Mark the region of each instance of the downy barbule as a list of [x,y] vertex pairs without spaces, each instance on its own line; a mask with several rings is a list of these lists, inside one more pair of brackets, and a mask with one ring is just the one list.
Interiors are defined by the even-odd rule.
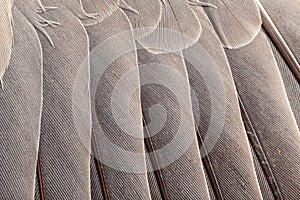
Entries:
[[0,6],[0,200],[30,200],[59,199],[94,200],[123,199],[160,200],[175,199],[232,200],[237,199],[296,200],[300,198],[300,65],[300,1],[295,0],[74,0],[2,0]]

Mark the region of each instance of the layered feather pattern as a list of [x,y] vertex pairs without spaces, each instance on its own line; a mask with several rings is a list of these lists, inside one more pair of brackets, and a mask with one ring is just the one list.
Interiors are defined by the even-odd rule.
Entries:
[[300,184],[300,158],[299,43],[299,1],[291,0],[124,0],[2,0],[0,7],[0,80],[2,87],[0,91],[0,199],[33,199],[37,200],[54,199],[90,200],[133,199],[153,200],[186,199],[216,200],[239,199],[295,200],[299,198]]

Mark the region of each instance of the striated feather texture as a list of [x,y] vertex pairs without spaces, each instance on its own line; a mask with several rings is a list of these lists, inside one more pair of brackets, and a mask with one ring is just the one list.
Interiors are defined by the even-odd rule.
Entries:
[[281,74],[281,75],[289,101],[291,107],[297,123],[299,129],[300,127],[300,100],[299,102],[300,96],[300,86],[299,82],[292,72],[282,56],[281,55],[271,40],[269,38],[269,42],[271,45],[273,52],[275,58],[279,69]]
[[[235,50],[228,50],[226,51],[233,74],[237,90],[240,96],[249,117],[250,122],[257,135],[258,139],[265,154],[275,179],[280,191],[273,191],[274,195],[280,192],[284,199],[297,199],[299,190],[299,175],[300,167],[299,163],[300,143],[300,139],[299,130],[291,110],[279,71],[270,46],[264,34],[261,32],[253,42],[242,48]],[[271,174],[264,174],[269,178]]]
[[135,13],[130,10],[124,10],[130,21],[132,25],[133,26],[135,39],[140,39],[144,37],[155,30],[161,20],[162,14],[162,5],[160,0],[151,0],[153,1],[143,0],[138,1],[132,0],[125,0],[126,3],[131,7],[137,11],[137,13]]
[[12,16],[12,0],[5,0],[1,3],[0,8],[0,45],[1,47],[0,52],[0,56],[1,60],[0,61],[0,84],[3,86],[2,80],[6,69],[8,67],[11,54],[11,51],[13,39]]
[[14,0],[14,4],[37,30],[44,34],[44,35],[51,44],[52,46],[54,45],[52,40],[50,36],[44,28],[48,26],[53,27],[60,25],[59,22],[53,21],[45,18],[41,16],[41,13],[46,12],[46,11],[56,9],[56,7],[50,6],[44,6],[40,0]]
[[[207,188],[201,161],[194,125],[191,102],[189,98],[184,98],[190,95],[187,73],[183,58],[181,54],[169,53],[159,55],[150,53],[141,48],[138,52],[139,68],[141,83],[141,92],[143,113],[145,120],[145,137],[150,139],[153,150],[152,154],[155,158],[158,169],[152,168],[160,171],[166,195],[166,199],[209,199],[208,189]],[[168,79],[167,83],[162,82]],[[174,83],[173,88],[170,82]],[[170,163],[165,163],[169,161],[174,161]],[[181,153],[183,148],[185,151]],[[165,124],[161,124],[165,121]]]
[[299,11],[300,7],[300,2],[297,0],[287,1],[289,0],[275,0],[271,1],[265,0],[260,0],[261,3],[264,7],[271,18],[273,22],[278,29],[284,39],[294,54],[294,55],[298,61],[299,64],[300,60],[300,40],[299,42],[300,34],[300,29],[299,25],[300,21],[300,15]]
[[34,28],[22,13],[15,7],[13,7],[13,14],[14,24],[13,28],[14,34],[14,43],[12,49],[11,60],[3,80],[5,81],[5,89],[0,90],[0,182],[0,199],[33,199],[34,195],[36,166],[38,153],[38,149],[40,134],[40,129],[42,102],[42,54],[40,41]]
[[145,37],[138,40],[141,45],[148,50],[153,53],[176,52],[184,49],[192,45],[197,42],[200,37],[202,28],[200,23],[194,12],[190,8],[187,1],[181,0],[165,0],[162,6],[162,14],[160,22],[157,28],[150,34]]
[[44,189],[45,199],[91,199],[90,186],[90,151],[91,127],[89,85],[89,70],[88,47],[89,42],[87,34],[79,19],[72,13],[60,5],[60,1],[50,0],[46,0],[44,3],[58,6],[58,9],[44,13],[43,16],[58,21],[62,25],[55,27],[45,27],[55,45],[55,48],[49,44],[43,34],[39,34],[41,41],[44,55],[43,88],[43,101],[42,124],[40,146],[40,157],[41,171]]
[[230,48],[237,48],[245,45],[251,42],[256,36],[259,32],[262,23],[259,10],[254,0],[203,0],[203,2],[207,2],[213,4],[216,8],[212,7],[208,7],[204,8],[206,13],[214,27],[224,47]]
[[[93,125],[96,143],[96,150],[99,155],[99,161],[105,161],[102,163],[103,174],[105,183],[97,183],[100,184],[105,184],[105,189],[107,193],[108,199],[121,199],[125,196],[131,199],[151,199],[147,178],[142,127],[140,96],[139,92],[134,93],[130,102],[123,96],[121,95],[117,105],[111,103],[114,99],[115,90],[118,86],[118,82],[122,81],[125,76],[132,71],[136,73],[132,75],[130,82],[123,86],[123,95],[130,95],[130,88],[139,88],[139,79],[137,71],[137,58],[132,27],[128,18],[122,10],[119,8],[113,15],[106,18],[99,24],[92,26],[86,27],[90,39],[91,63],[91,94]],[[133,120],[139,128],[131,130],[130,134],[117,124],[114,116],[115,111],[118,113],[127,120]],[[113,151],[115,146],[132,153],[137,153],[140,155],[139,159],[125,157],[119,152]],[[98,12],[97,8],[88,3],[84,3],[87,11],[94,12]],[[124,113],[124,108],[130,103],[129,110],[133,119],[128,118]],[[138,166],[141,171],[137,172],[127,170],[132,165]],[[110,147],[102,135],[103,133],[111,143]],[[109,63],[105,63],[116,55],[115,59]],[[117,160],[122,161],[121,166],[117,163],[113,163]],[[110,165],[119,166],[117,170],[114,168]],[[128,50],[123,55],[124,48]],[[111,165],[107,164],[109,160]]]
[[269,200],[298,199],[300,188],[300,130],[299,40],[298,25],[300,4],[298,0],[153,0],[2,0],[0,7],[0,125],[0,200],[21,199],[96,200],[127,199],[158,200],[177,199],[230,200],[251,199],[256,200],[265,199]]
[[[215,195],[217,199],[262,199],[260,189],[258,184],[247,138],[240,114],[236,91],[230,68],[222,45],[212,26],[202,8],[197,8],[195,11],[202,22],[203,32],[198,44],[189,48],[183,52],[185,58],[193,57],[198,58],[200,63],[196,66],[189,62],[190,59],[186,60],[187,69],[190,83],[195,95],[193,99],[193,109],[199,136],[205,141],[200,144],[204,150],[205,145],[209,152],[201,151],[206,170],[209,176],[209,181],[212,186]],[[220,116],[225,119],[224,124],[219,130],[218,128],[222,122]],[[206,54],[201,53],[197,47],[200,46]],[[217,143],[210,149],[214,139]],[[210,166],[205,159],[205,155],[210,161]],[[211,69],[210,61],[215,67]],[[209,80],[214,82],[206,82]],[[203,154],[208,152],[208,155]]]

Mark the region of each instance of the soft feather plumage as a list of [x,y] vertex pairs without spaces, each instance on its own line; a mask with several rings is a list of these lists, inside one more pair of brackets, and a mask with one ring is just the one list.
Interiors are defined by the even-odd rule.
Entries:
[[179,0],[167,0],[163,2],[162,10],[162,14],[160,22],[157,28],[150,34],[143,38],[138,40],[139,43],[143,45],[143,47],[153,53],[174,52],[180,51],[192,45],[197,42],[200,37],[202,29],[201,24],[195,14],[188,5],[187,1]]
[[38,148],[40,135],[40,128],[42,104],[42,58],[41,45],[37,34],[34,28],[15,6],[13,10],[14,27],[13,25],[14,37],[14,43],[12,49],[11,61],[4,77],[5,86],[4,90],[0,90],[0,130],[0,187],[0,199],[32,199],[34,195],[35,181],[35,175],[38,152]]
[[[210,177],[217,180],[208,180],[214,185],[219,184],[219,194],[215,193],[218,199],[246,199],[250,197],[254,199],[262,199],[254,168],[252,161],[250,149],[240,114],[236,92],[231,72],[222,44],[215,33],[212,25],[211,25],[202,8],[197,8],[195,11],[202,22],[203,32],[198,45],[205,49],[210,57],[203,59],[202,68],[211,67],[206,65],[206,59],[210,59],[214,62],[216,67],[210,76],[221,76],[219,80],[223,81],[225,92],[217,90],[218,98],[212,99],[212,94],[208,91],[207,84],[202,76],[192,64],[186,62],[190,83],[196,94],[198,106],[194,105],[194,115],[199,109],[199,118],[195,118],[200,135],[205,139],[214,137],[215,136],[206,134],[208,130],[212,116],[211,110],[212,108],[212,101],[218,101],[218,115],[222,115],[222,106],[226,106],[225,123],[221,134],[213,148],[207,155],[211,161],[211,166],[205,165],[207,173],[212,168],[215,177]],[[197,56],[196,46],[193,46],[184,51],[184,56],[187,57],[192,55]],[[207,142],[200,145],[206,145],[210,143]],[[201,54],[200,56],[205,56]]]
[[37,30],[44,34],[53,47],[54,44],[50,36],[44,28],[45,27],[49,26],[54,27],[60,25],[59,22],[56,22],[45,18],[40,15],[43,10],[54,9],[56,8],[54,7],[50,7],[44,6],[40,0],[17,0],[13,3]]
[[247,44],[253,40],[256,36],[260,30],[262,21],[260,15],[259,10],[254,0],[203,0],[203,2],[207,2],[212,4],[216,6],[216,8],[210,7],[204,8],[206,13],[213,25],[224,47],[231,48],[237,48]]
[[281,193],[284,199],[297,199],[300,183],[299,173],[300,169],[299,161],[300,155],[300,136],[298,128],[290,107],[279,71],[270,46],[263,33],[261,33],[248,45],[239,49],[226,51],[233,74],[237,89],[243,103],[265,153],[278,185]]
[[[44,27],[49,34],[55,46],[55,48],[50,45],[44,35],[39,34],[43,48],[44,58],[44,68],[43,75],[44,79],[43,88],[43,105],[40,149],[39,151],[45,198],[56,199],[90,199],[90,152],[90,143],[91,123],[89,101],[89,79],[88,44],[89,42],[87,34],[79,19],[72,13],[61,5],[60,1],[50,0],[44,2],[60,7],[58,9],[44,13],[43,16],[60,22],[61,25],[55,28],[51,27]],[[80,87],[75,88],[76,80],[81,75],[81,80]],[[81,101],[74,105],[74,95],[80,97]],[[80,113],[74,113],[74,109],[82,109]],[[80,126],[76,125],[80,119]],[[72,94],[76,88],[76,94]]]
[[[189,96],[189,87],[187,74],[185,64],[182,56],[174,53],[169,53],[158,55],[147,52],[144,48],[138,51],[139,65],[144,66],[139,68],[140,76],[142,85],[141,90],[143,113],[145,118],[145,122],[147,126],[145,135],[151,142],[155,157],[162,177],[167,197],[167,199],[185,199],[190,198],[209,199],[208,189],[207,188],[203,170],[194,126],[194,122],[192,112],[192,106],[189,98],[185,98],[183,103],[175,97],[174,90],[165,86],[154,83],[157,81],[164,80],[165,76],[174,77],[174,72],[178,73],[178,79],[181,80],[181,87],[175,89],[179,90],[181,95],[185,96]],[[184,135],[181,142],[177,142],[179,146],[171,151],[174,154],[168,158],[163,158],[162,155],[154,152],[158,150],[178,139],[179,135]],[[164,107],[167,117],[166,123],[161,130],[159,128],[164,112],[155,113],[155,115],[151,113],[151,107],[158,104]],[[167,166],[163,166],[167,159],[172,159],[180,148],[184,148],[185,142],[191,142],[188,149],[182,155]],[[149,71],[161,74],[162,77],[152,75]],[[155,84],[146,84],[149,79]],[[160,66],[166,67],[165,71]],[[166,70],[171,73],[166,75]],[[182,125],[182,120],[187,123]],[[160,65],[151,66],[156,63]],[[160,130],[157,134],[155,130]],[[188,172],[193,171],[193,174]],[[186,128],[181,129],[182,126]]]
[[[135,49],[134,39],[131,24],[124,12],[119,7],[112,16],[110,15],[97,25],[86,27],[90,40],[90,51],[97,53],[92,53],[94,59],[91,60],[92,66],[91,70],[92,74],[91,82],[93,121],[93,128],[95,133],[96,147],[95,147],[98,152],[100,161],[107,158],[106,154],[110,155],[112,150],[103,145],[103,139],[101,136],[101,131],[97,125],[99,123],[103,130],[105,135],[112,141],[120,147],[129,151],[144,153],[144,142],[142,138],[143,134],[141,129],[133,133],[141,138],[136,138],[123,131],[114,120],[111,109],[112,96],[117,83],[125,75],[132,70],[137,70],[137,58],[136,51],[131,51],[119,57],[114,61],[110,65],[100,77],[95,77],[98,67],[106,67],[102,65],[108,57],[100,57],[101,63],[95,63],[96,56],[102,51],[98,49],[103,43],[118,34],[127,31],[121,38],[106,47],[106,52],[118,52],[118,48],[122,49],[122,45],[126,44],[128,48]],[[145,157],[143,163],[135,163],[144,167],[144,172],[132,173],[120,171],[104,164],[102,165],[108,198],[119,199],[124,195],[130,198],[151,199],[147,179]],[[140,99],[139,94],[135,94],[133,98],[133,106],[138,110],[131,110],[134,117],[139,121],[136,122],[141,124]],[[137,74],[132,81],[131,86],[139,88],[139,79]],[[97,8],[90,4],[86,4],[86,11],[97,12]],[[118,112],[122,112],[122,108],[125,107],[127,102],[123,100],[118,108]],[[131,165],[132,160],[128,159],[123,162],[124,168]],[[101,79],[97,83],[97,78]]]
[[1,57],[0,64],[0,83],[3,89],[3,86],[2,79],[6,69],[8,67],[11,54],[11,50],[13,39],[12,18],[12,0],[3,0],[5,1],[1,3],[0,8],[0,47],[1,45],[0,54],[0,59]]
[[125,11],[133,27],[134,31],[134,33],[135,39],[139,39],[144,37],[153,31],[158,25],[161,20],[162,12],[162,5],[160,0],[154,0],[150,1],[146,0],[142,1],[142,0],[137,1],[133,0],[125,0],[129,6],[130,6],[138,11],[138,13],[134,13],[131,11]]
[[[5,89],[0,91],[0,199],[101,199],[105,200],[114,199],[219,199],[297,199],[300,188],[299,177],[300,138],[299,133],[299,77],[294,72],[299,60],[298,17],[299,1],[261,0],[279,32],[265,20],[263,28],[269,36],[269,42],[260,32],[261,19],[254,0],[203,0],[93,0],[15,0],[13,25],[10,12],[12,0],[5,0],[0,6],[0,60],[0,81],[4,79]],[[198,64],[205,64],[211,59],[217,67],[205,66],[214,82],[209,82],[189,60],[194,57]],[[213,118],[214,114],[225,120],[219,136],[206,134],[208,128],[218,133],[218,126],[223,124],[222,120]],[[209,90],[220,83],[225,88],[214,91]],[[283,37],[279,40],[274,39],[272,32]],[[128,120],[134,121],[137,129],[130,126]],[[124,53],[112,61],[111,57],[119,53]],[[209,146],[212,138],[217,140],[214,146]],[[118,149],[132,153],[125,156]],[[181,149],[187,150],[173,159]],[[164,109],[155,110],[158,103]],[[139,153],[139,159],[129,156]],[[156,65],[167,67],[167,73],[161,68]],[[200,45],[207,54],[199,52]],[[290,63],[293,52],[296,58]],[[10,50],[13,45],[9,68]],[[102,65],[111,60],[110,66]],[[99,76],[97,69],[104,72]],[[164,147],[171,147],[166,153]],[[129,117],[125,113],[128,107]]]

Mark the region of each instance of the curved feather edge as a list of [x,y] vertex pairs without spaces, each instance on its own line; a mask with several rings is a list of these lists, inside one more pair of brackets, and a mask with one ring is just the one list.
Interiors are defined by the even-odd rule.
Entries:
[[44,13],[48,12],[50,10],[55,9],[58,7],[50,6],[43,6],[41,1],[39,0],[18,0],[13,2],[16,6],[22,13],[31,23],[31,24],[45,36],[50,44],[54,47],[54,44],[51,37],[45,29],[46,26],[55,27],[60,25],[60,23],[59,22],[48,20],[41,16],[43,12]]
[[300,8],[300,1],[282,1],[275,0],[270,2],[263,0],[256,0],[259,7],[261,11],[263,22],[263,27],[267,34],[270,38],[284,59],[290,69],[293,73],[298,82],[300,82],[300,67],[299,60],[300,62],[299,49],[300,49],[299,36],[300,36],[299,31],[300,30],[298,25],[300,21],[300,15],[298,11]]
[[[252,163],[250,149],[240,114],[236,96],[236,90],[229,65],[225,54],[223,46],[214,30],[214,28],[210,22],[202,7],[195,7],[194,10],[201,21],[203,26],[203,32],[198,44],[191,47],[183,51],[186,60],[190,61],[193,57],[202,59],[196,63],[203,63],[199,66],[194,66],[192,63],[186,62],[190,82],[195,94],[195,98],[193,98],[193,107],[199,140],[199,144],[203,158],[202,160],[207,172],[209,181],[212,187],[213,195],[217,199],[232,199],[232,194],[236,194],[241,199],[247,199],[249,194],[256,199],[262,199],[260,190],[257,181],[254,167]],[[213,62],[215,67],[211,70],[212,65],[210,66],[211,71],[209,76],[218,77],[222,80],[214,79],[215,84],[224,84],[218,91],[217,100],[213,100],[221,105],[226,106],[226,111],[222,111],[222,107],[219,107],[218,112],[219,116],[223,115],[224,123],[218,141],[210,151],[210,138],[216,137],[209,134],[208,130],[213,120],[212,112],[212,95],[214,93],[207,90],[209,85],[197,69],[201,70],[201,65],[206,69],[209,59]],[[203,48],[202,56],[199,51],[199,47]],[[240,149],[237,155],[235,149]]]
[[[39,33],[44,53],[44,82],[43,86],[44,90],[43,96],[44,96],[42,120],[41,136],[39,153],[44,186],[45,197],[51,199],[59,199],[63,198],[72,199],[91,199],[90,186],[90,170],[89,166],[90,160],[90,142],[91,126],[89,98],[89,52],[88,45],[89,41],[88,36],[84,27],[78,18],[58,0],[45,0],[45,4],[58,5],[60,9],[42,14],[46,18],[50,18],[59,21],[62,25],[55,28],[45,27],[45,30],[51,34],[53,40],[56,45],[54,50],[47,41],[43,34]],[[78,110],[78,104],[82,109],[79,114]]]
[[[190,86],[188,80],[186,69],[182,54],[169,53],[161,54],[153,54],[144,49],[138,49],[140,81],[142,86],[141,91],[142,106],[143,110],[145,128],[144,128],[147,146],[148,150],[153,151],[153,159],[150,155],[150,161],[152,158],[152,166],[155,170],[159,170],[159,174],[156,177],[159,184],[163,199],[190,199],[196,196],[198,199],[210,199],[204,173],[202,166],[200,153],[197,144],[196,131],[195,133],[190,94]],[[179,133],[185,135],[185,138],[190,140],[189,146],[178,159],[174,158],[176,150],[176,148],[173,149],[174,155],[169,155],[169,158],[165,158],[156,151],[166,145],[172,143],[170,138],[178,137]],[[152,84],[146,84],[150,78],[153,83],[160,79],[152,72],[161,74],[161,78],[167,76],[172,77],[176,76],[179,81],[174,86],[184,98],[184,102],[178,103],[178,99],[172,95],[175,95],[171,87]],[[154,104],[158,104],[164,107],[168,119],[161,130],[159,127],[163,117],[160,112],[151,113],[151,108]],[[181,122],[179,116],[186,116],[181,120],[185,121],[184,128],[180,130],[176,129]],[[167,159],[175,159],[168,166],[163,166]],[[177,110],[185,111],[183,115]],[[153,63],[158,63],[159,65],[152,66]],[[183,143],[177,143],[178,147]]]
[[199,20],[196,16],[193,10],[191,9],[186,1],[171,0],[167,0],[162,3],[162,14],[160,22],[157,28],[150,34],[138,40],[141,45],[150,52],[155,54],[173,52],[177,52],[187,48],[191,46],[197,42],[201,36],[202,30],[201,24]]
[[[83,25],[87,27],[96,25],[100,23],[108,17],[115,13],[119,7],[123,5],[124,7],[126,6],[120,3],[121,0],[80,0],[81,8],[85,14],[84,13],[83,17],[78,17],[82,20]],[[87,14],[88,11],[93,13],[95,14]]]
[[[299,131],[295,118],[292,112],[280,73],[270,45],[262,31],[251,44],[235,50],[225,50],[230,64],[238,91],[253,127],[258,137],[271,169],[278,184],[283,199],[297,199],[297,192],[300,188],[299,173],[296,173],[300,170],[299,161],[300,150],[299,146],[300,142]],[[273,191],[278,197],[278,192],[274,190]],[[290,134],[282,134],[287,131]],[[266,174],[267,177],[271,176]]]
[[1,161],[0,168],[7,173],[1,173],[0,180],[1,198],[6,199],[33,199],[34,195],[36,165],[40,135],[42,98],[42,71],[43,67],[41,44],[36,31],[32,25],[14,5],[12,11],[14,22],[13,31],[14,29],[14,42],[12,47],[11,60],[8,69],[4,78],[7,90],[0,91],[1,100],[0,107],[1,112],[0,119],[0,132],[5,134],[1,134],[0,146],[1,152],[1,158],[4,152],[5,159]]
[[144,37],[154,31],[160,23],[162,14],[162,5],[160,0],[151,0],[153,1],[145,0],[136,1],[134,0],[124,0],[127,4],[128,5],[139,13],[135,13],[129,10],[124,10],[130,21],[133,27],[134,35],[136,40]]
[[[133,138],[116,125],[111,125],[116,122],[108,112],[111,107],[112,94],[113,90],[104,88],[114,88],[116,83],[130,70],[137,70],[137,60],[136,51],[131,51],[123,55],[119,55],[116,60],[112,60],[109,66],[104,73],[99,75],[98,69],[102,70],[106,65],[102,62],[107,59],[101,59],[95,63],[96,56],[91,56],[91,96],[93,123],[93,128],[95,137],[95,141],[93,146],[94,150],[98,152],[99,157],[98,162],[99,167],[103,162],[102,169],[98,167],[98,172],[100,176],[100,183],[103,191],[108,198],[120,199],[124,195],[130,198],[147,199],[151,199],[146,173],[146,166],[145,159],[137,161],[134,165],[142,167],[140,173],[126,172],[104,165],[108,154],[111,155],[114,153],[103,144],[103,137],[101,137],[101,130],[97,125],[99,122],[107,137],[117,145],[125,149],[136,150],[144,152],[144,143],[143,138]],[[123,9],[118,8],[116,12],[103,20],[101,23],[93,26],[86,27],[90,40],[90,49],[91,55],[100,55],[96,52],[100,51],[102,56],[109,59],[123,47],[136,49],[131,24]],[[96,10],[95,6],[91,4],[84,4],[87,11],[92,12]],[[140,107],[140,102],[140,98],[135,95],[133,103],[135,106]],[[139,88],[139,80],[137,74],[131,84]],[[136,120],[141,120],[141,112],[139,107],[139,112],[133,111],[134,118],[139,118]],[[126,159],[122,164],[126,169],[131,163],[130,159]],[[134,133],[142,136],[144,132],[135,130]],[[97,82],[98,75],[102,78]],[[128,189],[124,190],[125,184]],[[101,99],[101,103],[96,100]],[[115,138],[117,134],[119,139]],[[114,38],[113,42],[110,38]],[[137,181],[139,184],[135,185]],[[121,105],[125,105],[123,102]]]
[[210,3],[216,6],[218,8],[206,7],[204,9],[206,13],[214,27],[216,32],[220,39],[224,47],[231,49],[239,48],[248,44],[257,36],[261,28],[262,22],[258,6],[254,0],[246,0],[248,1],[240,0],[235,1],[229,0],[203,0],[201,2]]
[[0,54],[1,59],[0,62],[0,84],[3,90],[3,79],[2,81],[5,72],[9,64],[11,55],[13,40],[12,15],[12,0],[3,0],[5,1],[0,4],[0,30],[1,28],[0,37],[0,47],[1,45]]

